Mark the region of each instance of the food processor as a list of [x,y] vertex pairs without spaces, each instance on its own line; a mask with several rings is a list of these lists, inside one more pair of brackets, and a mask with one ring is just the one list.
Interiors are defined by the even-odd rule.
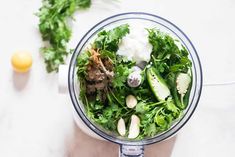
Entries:
[[[73,105],[73,109],[75,121],[82,131],[95,138],[108,141],[113,142],[120,145],[120,149],[119,154],[120,157],[144,157],[144,145],[147,145],[155,143],[160,142],[169,138],[176,134],[186,123],[189,120],[197,106],[201,94],[202,86],[202,71],[200,61],[196,50],[191,42],[187,36],[175,25],[169,21],[161,17],[152,14],[140,12],[130,12],[128,13],[124,13],[112,16],[100,22],[90,29],[83,37],[78,44],[71,58],[69,65],[64,65],[60,66],[59,71],[59,88],[60,92],[64,92],[68,91]],[[148,137],[140,140],[134,139],[129,139],[118,136],[103,129],[99,126],[92,122],[86,115],[85,110],[82,103],[79,98],[79,86],[78,79],[76,74],[77,66],[76,68],[77,57],[89,44],[99,31],[103,29],[108,29],[115,26],[126,23],[134,23],[141,23],[147,27],[155,27],[160,30],[164,32],[168,33],[175,38],[187,49],[189,53],[189,57],[192,62],[192,74],[193,78],[191,91],[188,105],[183,114],[169,129],[163,132],[152,137]]]

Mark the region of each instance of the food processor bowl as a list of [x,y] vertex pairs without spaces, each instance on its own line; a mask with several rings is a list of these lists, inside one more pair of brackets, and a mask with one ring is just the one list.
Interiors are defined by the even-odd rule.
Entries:
[[[90,29],[83,37],[78,44],[74,52],[70,61],[68,75],[68,83],[69,93],[72,101],[76,119],[82,119],[77,123],[83,122],[92,132],[106,140],[116,143],[120,145],[120,156],[143,156],[144,145],[152,144],[158,142],[162,141],[176,134],[185,124],[189,120],[197,106],[200,96],[202,88],[202,71],[200,61],[196,50],[191,42],[187,36],[175,25],[169,21],[161,17],[151,14],[140,12],[130,12],[128,13],[124,13],[112,16],[100,22]],[[76,72],[77,57],[85,49],[94,38],[98,32],[104,29],[109,29],[118,25],[124,24],[126,23],[134,23],[143,25],[147,28],[151,27],[155,27],[161,31],[168,33],[173,37],[179,40],[182,45],[187,49],[189,53],[189,57],[192,62],[192,74],[193,78],[191,91],[188,105],[184,112],[183,116],[177,121],[167,130],[153,137],[145,138],[141,140],[136,140],[124,138],[117,135],[109,132],[100,127],[91,121],[86,115],[85,110],[82,103],[79,98],[79,84]]]

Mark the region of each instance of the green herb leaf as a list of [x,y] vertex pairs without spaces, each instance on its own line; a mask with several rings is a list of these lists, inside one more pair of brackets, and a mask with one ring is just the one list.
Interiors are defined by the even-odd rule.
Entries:
[[117,27],[108,31],[104,30],[99,33],[97,38],[94,43],[93,46],[95,49],[107,50],[112,52],[116,52],[118,49],[118,45],[120,41],[125,35],[129,33],[129,25],[127,24],[123,24],[125,25],[121,25]]
[[158,131],[157,127],[155,123],[152,123],[146,127],[146,134],[145,132],[146,135],[151,137],[155,135],[156,135],[156,134]]
[[128,67],[121,64],[119,66],[118,64],[115,68],[115,75],[112,82],[114,88],[120,88],[124,86],[126,82],[128,76],[130,72],[129,68]]
[[149,106],[144,102],[143,101],[139,102],[136,106],[136,112],[139,113],[143,114],[144,113],[149,111],[150,110],[150,106]]
[[166,129],[167,123],[166,119],[165,121],[165,116],[160,114],[161,115],[156,115],[154,121],[155,119],[156,124],[159,126],[164,129],[165,127]]
[[91,55],[89,51],[85,51],[84,53],[80,54],[80,55],[77,59],[77,69],[78,67],[77,73],[78,77],[83,78],[81,77],[85,77],[86,73],[87,66],[89,63],[89,59]]
[[71,37],[72,31],[68,24],[68,20],[73,17],[72,16],[77,9],[82,8],[87,8],[91,5],[91,0],[43,0],[43,4],[38,13],[36,14],[39,18],[39,30],[41,34],[43,40],[49,42],[49,46],[41,48],[41,52],[43,53],[44,60],[46,64],[46,68],[48,72],[58,71],[58,69],[59,65],[64,63],[67,56],[70,52],[67,47],[67,43],[68,43]]

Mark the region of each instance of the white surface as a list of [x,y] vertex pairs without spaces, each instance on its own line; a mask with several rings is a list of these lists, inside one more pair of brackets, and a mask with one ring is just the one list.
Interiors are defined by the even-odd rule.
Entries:
[[[38,19],[33,15],[41,5],[40,0],[35,1],[29,0],[12,0],[8,1],[2,1],[0,8],[0,98],[0,157],[62,157],[66,155],[66,143],[73,132],[73,124],[72,113],[70,109],[71,103],[68,96],[59,95],[57,85],[57,75],[51,74],[47,74],[44,69],[44,65],[39,53],[39,48],[42,44],[40,36],[37,30],[37,25]],[[231,0],[199,0],[195,1],[183,0],[174,1],[166,0],[136,0],[132,4],[133,0],[95,0],[90,10],[84,11],[79,11],[76,16],[77,20],[73,25],[74,31],[70,46],[75,47],[77,43],[84,33],[92,26],[102,19],[117,13],[131,11],[143,11],[157,14],[170,20],[182,29],[191,39],[198,51],[203,65],[204,77],[205,82],[219,82],[235,80],[235,64],[234,60],[235,56],[234,50],[235,38],[235,1]],[[206,157],[210,156],[217,157],[223,156],[230,157],[234,156],[235,152],[234,146],[235,144],[235,98],[234,96],[235,86],[225,86],[221,87],[205,87],[202,94],[202,98],[198,108],[193,117],[185,127],[180,132],[172,154],[173,157]],[[21,75],[12,72],[10,61],[11,54],[18,50],[27,50],[33,53],[34,64],[29,74]]]

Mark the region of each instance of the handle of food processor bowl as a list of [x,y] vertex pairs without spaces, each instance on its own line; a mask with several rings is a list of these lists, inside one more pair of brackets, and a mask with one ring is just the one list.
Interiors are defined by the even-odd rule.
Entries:
[[61,65],[59,66],[58,79],[58,89],[60,94],[64,94],[68,93],[68,72],[69,66],[67,65]]
[[144,157],[144,147],[143,145],[141,146],[142,145],[138,146],[124,145],[120,145],[119,153],[119,157]]

